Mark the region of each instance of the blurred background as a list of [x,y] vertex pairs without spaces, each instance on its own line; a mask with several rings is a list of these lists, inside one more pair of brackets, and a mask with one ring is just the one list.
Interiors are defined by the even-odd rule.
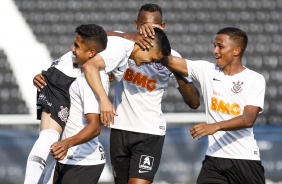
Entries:
[[[16,184],[23,183],[26,161],[29,152],[38,135],[38,123],[35,116],[36,108],[35,104],[36,96],[36,90],[32,82],[34,76],[49,67],[53,59],[57,59],[69,50],[73,42],[75,28],[81,24],[92,23],[100,25],[109,31],[117,30],[125,32],[136,32],[133,25],[140,7],[147,3],[157,3],[162,7],[164,20],[167,24],[165,29],[173,49],[179,52],[184,58],[214,61],[214,57],[212,53],[214,36],[220,28],[231,26],[240,28],[248,33],[249,43],[243,61],[245,66],[262,74],[265,78],[267,84],[264,111],[259,115],[254,130],[261,152],[261,158],[264,166],[267,183],[282,183],[282,115],[282,4],[282,0],[163,0],[159,1],[99,0],[0,0],[0,7],[0,114],[0,184]],[[194,123],[205,121],[203,100],[198,110],[191,110],[183,101],[177,89],[176,90],[171,82],[163,97],[162,108],[168,123],[168,129],[160,167],[153,183],[177,183],[190,184],[194,183],[201,167],[201,162],[204,158],[208,139],[197,141],[192,139],[187,132]],[[100,179],[100,183],[113,183],[109,155],[109,129],[103,128],[100,138],[107,152],[108,163]],[[113,87],[109,94],[112,99],[114,92]],[[48,164],[52,161],[49,159]]]

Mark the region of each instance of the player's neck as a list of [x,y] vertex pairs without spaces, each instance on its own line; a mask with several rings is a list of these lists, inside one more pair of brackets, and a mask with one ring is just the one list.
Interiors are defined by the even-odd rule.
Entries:
[[223,73],[226,75],[232,76],[241,72],[246,68],[240,63],[232,63],[226,66],[222,69]]

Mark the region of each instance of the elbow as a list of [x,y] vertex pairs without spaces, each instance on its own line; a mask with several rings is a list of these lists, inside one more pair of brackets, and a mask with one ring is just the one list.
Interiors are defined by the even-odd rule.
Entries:
[[255,122],[253,121],[249,121],[245,123],[245,127],[248,128],[252,128],[253,127]]
[[186,103],[191,109],[196,110],[197,110],[200,105],[200,102],[195,102],[191,104]]
[[94,133],[94,137],[98,137],[99,136],[101,132],[100,129],[98,131],[97,129]]
[[183,96],[183,99],[184,101],[191,109],[196,110],[199,108],[200,104],[200,100],[199,96],[194,95],[192,96]]
[[244,123],[244,127],[247,128],[252,128],[254,126],[256,119],[256,117],[251,117],[253,118],[243,118]]

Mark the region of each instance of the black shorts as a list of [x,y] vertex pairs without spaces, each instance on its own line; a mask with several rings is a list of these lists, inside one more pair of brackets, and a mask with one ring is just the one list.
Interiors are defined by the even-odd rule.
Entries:
[[165,136],[154,135],[134,132],[126,131],[115,129],[111,129],[110,142],[110,150],[111,160],[114,178],[116,184],[122,184],[127,183],[129,178],[138,178],[150,181],[152,182],[157,171],[160,163],[162,152]]
[[44,88],[39,91],[41,92],[37,92],[37,119],[41,120],[42,111],[43,112],[49,113],[51,114],[51,118],[53,119],[64,129],[66,121],[67,121],[69,115],[70,103],[70,99],[69,88],[71,84],[75,79],[66,75],[56,68],[52,67],[47,70],[48,71],[43,71],[42,73],[46,80],[47,84]]
[[97,184],[101,175],[105,164],[93,165],[86,166],[74,165],[60,164],[62,163],[57,162],[55,167],[54,174],[53,183],[56,184]]
[[264,168],[261,163],[261,161],[251,160],[231,159],[221,158],[206,156],[202,167],[199,175],[197,180],[197,184],[265,184]]

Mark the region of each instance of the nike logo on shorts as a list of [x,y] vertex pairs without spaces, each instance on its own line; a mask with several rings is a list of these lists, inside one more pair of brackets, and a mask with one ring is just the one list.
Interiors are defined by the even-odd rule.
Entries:
[[139,169],[140,170],[137,172],[141,173],[145,173],[150,171],[148,171]]

